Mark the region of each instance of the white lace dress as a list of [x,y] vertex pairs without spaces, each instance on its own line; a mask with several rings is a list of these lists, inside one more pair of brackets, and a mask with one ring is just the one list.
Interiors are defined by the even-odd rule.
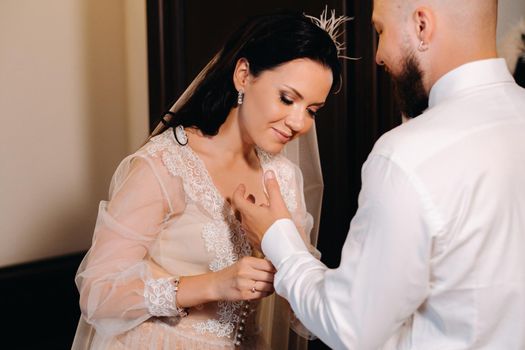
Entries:
[[[243,256],[251,256],[251,249],[231,208],[215,187],[203,163],[189,146],[181,146],[175,140],[171,128],[153,138],[142,148],[122,161],[112,179],[109,202],[101,202],[91,248],[79,268],[76,279],[79,290],[82,315],[72,349],[233,349],[237,347],[249,349],[267,349],[255,323],[257,303],[220,301],[190,308],[188,317],[177,318],[173,300],[173,277],[195,275],[220,270],[234,263]],[[273,155],[257,150],[263,170],[274,169],[281,187],[284,199],[297,224],[309,232],[312,226],[312,218],[305,210],[301,171],[282,155]]]

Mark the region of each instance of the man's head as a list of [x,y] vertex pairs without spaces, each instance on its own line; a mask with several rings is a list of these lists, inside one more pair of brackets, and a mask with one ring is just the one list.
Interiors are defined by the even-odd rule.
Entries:
[[496,57],[496,34],[497,0],[374,0],[374,8],[372,20],[379,35],[379,40],[376,58],[377,63],[384,66],[392,76],[401,109],[409,117],[416,117],[427,107],[429,90],[440,77],[460,65],[477,60]]

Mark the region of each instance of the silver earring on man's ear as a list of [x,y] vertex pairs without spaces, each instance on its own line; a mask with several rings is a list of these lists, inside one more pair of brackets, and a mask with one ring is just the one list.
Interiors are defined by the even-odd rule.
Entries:
[[244,100],[244,92],[241,90],[239,90],[238,93],[237,103],[238,105],[242,105]]
[[422,42],[421,40],[418,47],[418,51],[423,52],[427,50],[429,49],[427,48],[429,48],[427,44],[422,40]]

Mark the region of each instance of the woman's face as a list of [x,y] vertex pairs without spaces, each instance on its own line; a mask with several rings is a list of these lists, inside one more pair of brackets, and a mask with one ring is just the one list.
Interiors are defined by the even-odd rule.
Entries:
[[264,150],[271,153],[279,153],[285,144],[295,138],[307,132],[312,126],[316,114],[324,104],[333,82],[331,69],[319,63],[309,59],[295,59],[270,70],[263,71],[258,77],[248,76],[242,88],[244,92],[244,103],[239,106],[238,115],[243,134],[244,142],[257,145]]

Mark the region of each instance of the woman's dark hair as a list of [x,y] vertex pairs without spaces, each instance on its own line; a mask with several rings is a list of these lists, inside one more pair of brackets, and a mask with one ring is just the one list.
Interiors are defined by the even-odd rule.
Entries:
[[204,135],[216,135],[230,111],[237,104],[237,93],[233,81],[233,74],[238,60],[243,57],[249,62],[250,74],[256,77],[264,71],[278,66],[294,59],[307,58],[320,63],[331,69],[334,80],[338,84],[333,84],[332,89],[340,83],[340,77],[341,67],[336,46],[327,32],[319,27],[302,14],[291,12],[281,12],[276,14],[256,16],[248,20],[235,32],[231,36],[219,53],[216,61],[211,67],[193,93],[175,113],[168,112],[172,117],[164,122],[163,128],[156,133],[160,133],[167,128],[181,125],[185,127],[197,127]]

